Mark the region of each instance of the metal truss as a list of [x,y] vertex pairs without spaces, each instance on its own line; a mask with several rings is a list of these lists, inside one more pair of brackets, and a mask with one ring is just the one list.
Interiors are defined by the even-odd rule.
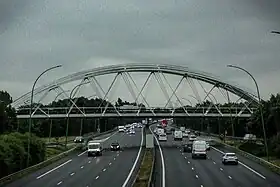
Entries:
[[[203,109],[203,116],[207,116],[212,115],[211,108],[215,108],[217,112],[215,115],[223,116],[221,108],[214,103],[215,98],[211,92],[214,89],[219,89],[223,96],[226,97],[226,91],[234,94],[243,99],[247,100],[249,104],[256,104],[258,101],[254,93],[242,88],[239,86],[225,81],[213,75],[203,72],[195,71],[183,66],[158,64],[126,64],[122,65],[116,65],[97,68],[72,74],[54,81],[52,83],[39,87],[34,90],[34,95],[43,94],[39,100],[39,104],[47,96],[50,91],[54,90],[69,99],[71,104],[68,109],[66,114],[75,115],[71,112],[74,107],[79,111],[79,115],[88,116],[83,107],[79,107],[75,104],[77,100],[75,97],[79,92],[82,85],[77,88],[73,94],[74,99],[70,98],[66,91],[61,86],[73,81],[81,80],[81,83],[89,84],[98,97],[103,99],[99,107],[101,110],[101,116],[106,116],[107,113],[112,111],[106,111],[109,107],[109,102],[107,102],[105,108],[103,105],[103,101],[110,101],[110,99],[113,95],[113,87],[120,78],[123,79],[132,97],[137,105],[140,106],[137,111],[135,111],[134,115],[138,116],[142,115],[140,103],[140,97],[146,106],[146,111],[149,110],[152,116],[157,116],[155,109],[151,107],[143,95],[143,91],[152,77],[154,77],[166,99],[167,103],[161,110],[170,110],[170,116],[176,115],[176,107],[174,107],[171,101],[172,97],[175,97],[180,106],[183,110],[186,116],[193,115],[193,109],[185,107],[176,93],[178,88],[184,80],[188,83],[196,99],[201,103],[208,99],[211,101],[211,106],[208,106],[206,110]],[[115,77],[106,93],[95,77],[108,74],[115,74]],[[139,88],[130,74],[132,72],[148,72],[149,74],[143,86]],[[172,88],[165,75],[166,74],[181,76],[181,79],[175,88]],[[23,103],[29,100],[31,92],[29,92],[17,99],[12,104],[13,107],[17,108]],[[194,83],[194,79],[198,81],[203,90],[206,95],[202,100]],[[236,113],[236,116],[243,116],[243,111],[248,110],[252,113],[253,111],[246,102],[243,107],[240,111]],[[35,117],[38,110],[47,117],[49,114],[40,108],[40,104],[35,109],[32,114]],[[201,81],[214,85],[208,92],[202,85]],[[118,116],[127,115],[123,113],[113,104],[114,112]],[[165,82],[172,92],[171,96],[168,94],[164,82]]]
[[[196,111],[197,108],[193,107],[186,107],[187,112],[188,110],[188,116],[184,111],[178,112],[179,111],[172,113],[173,110],[170,108],[167,109],[162,107],[163,108],[156,108],[159,109],[156,113],[154,110],[154,114],[150,112],[147,112],[151,109],[147,108],[146,109],[148,110],[140,112],[137,116],[140,117],[187,117],[185,116],[191,117],[223,117],[227,118],[232,117],[237,117],[246,118],[251,117],[251,114],[240,114],[240,115],[235,113],[233,114],[229,112],[227,113],[223,113],[223,115],[222,116],[218,113],[217,112],[209,111],[209,113],[205,114],[205,112],[201,112],[201,111],[205,111],[208,107],[201,107],[197,109],[201,109],[203,110]],[[34,118],[64,118],[69,117],[67,118],[94,117],[98,118],[103,117],[116,117],[120,116],[115,112],[112,110],[110,110],[114,108],[112,107],[101,107],[102,111],[106,109],[110,109],[105,113],[99,113],[101,112],[96,113],[91,111],[96,110],[101,108],[99,107],[80,107],[81,110],[84,111],[84,114],[80,113],[73,113],[70,115],[67,114],[69,107],[51,107],[49,108],[44,108],[41,110],[49,111],[48,115],[43,114],[35,114],[31,117]],[[139,110],[138,109],[134,109],[123,111],[120,109],[118,109],[121,114],[122,117],[136,117],[135,113]],[[19,114],[17,115],[19,119],[24,119],[29,118],[29,114]],[[220,108],[221,110],[230,111],[229,107],[222,107]],[[28,108],[22,108],[18,111],[24,110],[28,111]],[[232,109],[237,108],[235,107],[231,107]],[[65,113],[61,112],[63,111],[67,111]]]

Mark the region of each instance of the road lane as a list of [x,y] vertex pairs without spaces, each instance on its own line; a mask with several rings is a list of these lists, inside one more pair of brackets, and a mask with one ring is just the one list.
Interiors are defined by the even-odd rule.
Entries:
[[[82,152],[74,152],[74,153],[48,166],[28,175],[18,180],[6,185],[8,187],[18,187],[33,186],[35,187],[48,183],[53,180],[62,175],[67,175],[67,172],[72,170],[74,167],[75,169],[77,164],[87,162],[88,157],[78,157],[78,155]],[[102,139],[110,137],[106,142],[105,144],[109,144],[112,141],[118,140],[123,137],[122,136],[122,135],[118,133],[114,133],[112,134],[104,135],[100,137],[94,138],[97,139]],[[61,165],[63,165],[62,167],[56,168]],[[43,175],[45,176],[41,177],[39,177]],[[67,163],[64,165],[62,164]]]
[[[238,168],[242,168],[242,172],[244,172],[240,175],[243,176],[253,175],[256,180],[261,182],[261,180],[264,184],[272,186],[280,186],[280,179],[279,175],[260,165],[255,162],[248,159],[236,153],[240,162],[241,162],[238,167]],[[215,147],[211,150],[213,150],[211,154],[215,154],[216,156],[221,158],[222,157],[222,153],[220,152],[232,152],[223,147]],[[245,178],[248,180],[248,177]],[[217,150],[213,149],[216,148]],[[262,178],[265,177],[265,179]]]
[[[136,129],[136,134],[134,135],[126,135],[123,142],[122,143],[125,148],[124,149],[116,158],[113,164],[108,168],[100,174],[98,179],[91,182],[89,186],[111,186],[118,187],[131,186],[131,184],[137,173],[141,161],[140,159],[136,161],[137,156],[140,148],[141,142],[143,143],[144,140],[142,132],[142,129]],[[135,164],[135,168],[133,171],[131,170],[134,164]],[[125,184],[125,182],[127,178],[127,182]],[[131,175],[128,174],[131,172]],[[138,157],[141,158],[141,156]],[[142,151],[141,154],[142,156]]]
[[[251,161],[238,155],[241,162],[250,168],[253,168],[253,171],[249,169],[241,164],[237,165],[223,165],[221,161],[222,159],[222,154],[218,151],[212,148],[208,153],[208,157],[206,160],[200,159],[191,159],[191,153],[185,153],[181,151],[182,142],[178,141],[173,141],[173,136],[168,134],[168,142],[160,142],[163,152],[166,168],[166,180],[167,186],[178,186],[181,184],[187,184],[191,186],[206,186],[208,187],[225,186],[229,187],[244,186],[248,187],[252,186],[269,186],[273,187],[280,186],[280,176],[270,171],[255,163],[252,164]],[[265,175],[265,179],[257,175],[254,171],[261,173]],[[159,154],[156,159],[160,159]],[[223,147],[222,151],[226,151]],[[156,186],[160,186],[157,183]],[[195,180],[193,180],[195,176]]]

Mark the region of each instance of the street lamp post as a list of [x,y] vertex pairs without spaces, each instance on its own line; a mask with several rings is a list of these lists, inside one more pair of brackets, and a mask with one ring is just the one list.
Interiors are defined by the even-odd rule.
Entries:
[[[72,89],[70,93],[68,103],[69,101],[69,109],[71,109],[71,105],[72,95],[73,93],[76,89],[77,88],[82,85],[87,84],[87,82],[83,82],[77,85]],[[65,147],[67,147],[68,134],[69,124],[69,120],[70,110],[68,115],[67,113],[66,131],[65,142]]]
[[259,87],[256,80],[250,72],[245,69],[238,66],[232,65],[227,65],[227,67],[238,69],[248,74],[253,80],[255,84],[257,90],[257,94],[259,102],[259,106],[260,110],[261,120],[263,132],[265,147],[267,158],[268,162],[269,160],[268,147],[267,142],[265,126],[264,121],[262,106],[262,101],[260,95]]
[[40,74],[36,79],[32,87],[31,94],[30,102],[29,119],[29,126],[28,133],[29,131],[28,140],[28,149],[27,153],[28,151],[27,160],[27,167],[29,166],[30,154],[30,144],[31,134],[32,118],[33,101],[34,91],[35,86],[40,77],[49,71],[57,68],[62,67],[62,65],[56,65],[58,66],[54,66],[47,69]]

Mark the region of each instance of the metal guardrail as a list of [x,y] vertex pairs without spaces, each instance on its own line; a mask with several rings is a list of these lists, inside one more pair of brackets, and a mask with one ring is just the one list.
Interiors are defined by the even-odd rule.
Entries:
[[[245,137],[240,137],[226,136],[227,141],[228,140],[232,140],[247,141],[265,141],[261,138],[257,138],[253,140],[251,139],[247,140],[243,138]],[[201,132],[200,131],[201,135],[203,135],[210,136],[218,138],[220,138],[220,135],[211,133]]]
[[[47,166],[65,157],[76,150],[79,147],[77,146],[73,148],[57,155],[51,158],[37,164],[24,169],[11,174],[4,177],[0,179],[0,186],[2,186],[7,183],[9,183],[24,176],[33,172],[37,170]],[[113,129],[102,133],[99,133],[92,136],[92,138],[107,134],[112,132],[116,131],[116,128]]]

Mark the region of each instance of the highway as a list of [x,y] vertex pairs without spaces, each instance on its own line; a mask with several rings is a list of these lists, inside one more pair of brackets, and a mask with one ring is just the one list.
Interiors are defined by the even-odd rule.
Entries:
[[123,133],[115,132],[115,133],[97,138],[104,140],[103,148],[109,148],[111,143],[115,141],[119,142],[120,146],[124,148],[120,151],[114,151],[106,150],[102,156],[92,157],[88,157],[86,151],[73,154],[53,164],[11,183],[6,185],[8,187],[37,187],[41,186],[48,187],[55,187],[53,186],[66,187],[72,186],[79,187],[106,186],[122,187],[129,186],[137,173],[137,169],[140,159],[137,163],[135,158],[140,158],[139,153],[141,143],[143,143],[143,133],[142,129],[136,129],[136,135],[130,135]]
[[[237,154],[239,161],[239,165],[222,165],[222,153],[227,152],[227,150],[215,147],[211,147],[206,160],[200,159],[191,159],[191,153],[184,153],[181,148],[182,142],[174,141],[172,135],[168,135],[168,140],[165,142],[159,142],[161,149],[157,148],[156,151],[156,162],[155,187],[179,187],[183,186],[202,187],[215,187],[219,186],[236,187],[249,187],[264,186],[275,187],[280,186],[280,177],[276,174],[252,161]],[[163,160],[165,167],[162,166],[160,150],[162,150]],[[201,137],[198,139],[209,139],[209,138]],[[162,168],[165,168],[164,172]]]

